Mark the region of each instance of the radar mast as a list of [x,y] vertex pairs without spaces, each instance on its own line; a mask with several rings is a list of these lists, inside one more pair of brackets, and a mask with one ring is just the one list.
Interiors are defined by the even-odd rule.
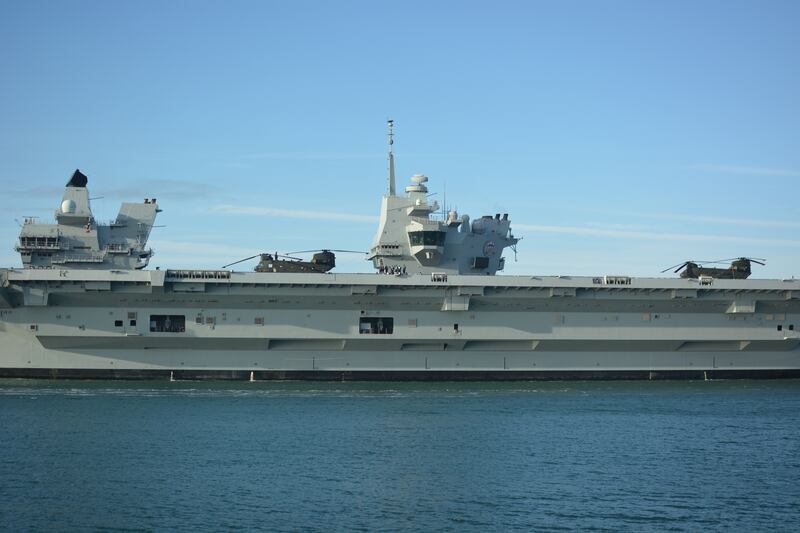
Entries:
[[388,133],[388,192],[389,196],[396,196],[395,178],[394,159],[392,147],[393,143],[393,119],[387,119]]

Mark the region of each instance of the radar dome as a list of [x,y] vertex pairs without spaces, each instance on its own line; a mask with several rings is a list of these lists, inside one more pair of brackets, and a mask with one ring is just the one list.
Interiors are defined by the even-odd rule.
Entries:
[[424,183],[428,181],[428,177],[424,175],[418,174],[416,174],[411,177],[411,181],[416,184],[420,184]]
[[64,214],[74,214],[76,210],[76,204],[74,200],[70,199],[67,199],[62,202],[61,207],[61,212]]

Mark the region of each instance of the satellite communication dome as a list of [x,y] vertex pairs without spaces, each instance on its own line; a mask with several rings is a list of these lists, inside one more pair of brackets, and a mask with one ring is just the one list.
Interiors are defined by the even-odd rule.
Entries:
[[428,177],[420,174],[415,174],[409,179],[413,184],[406,187],[405,190],[408,193],[427,193],[428,190],[424,183],[428,181]]
[[61,207],[61,212],[64,214],[74,214],[76,210],[76,204],[74,200],[70,199],[67,199],[62,202]]

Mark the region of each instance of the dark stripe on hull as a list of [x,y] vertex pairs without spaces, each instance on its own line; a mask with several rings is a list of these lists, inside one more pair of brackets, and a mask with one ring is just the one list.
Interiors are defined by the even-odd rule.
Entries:
[[157,370],[65,369],[18,368],[0,368],[0,378],[69,379],[138,380],[208,380],[237,381],[275,381],[287,380],[310,381],[498,381],[627,380],[693,380],[716,379],[800,379],[800,369],[704,370],[664,370],[654,371],[638,370],[622,371],[618,370],[600,371],[414,371],[324,371],[206,370]]

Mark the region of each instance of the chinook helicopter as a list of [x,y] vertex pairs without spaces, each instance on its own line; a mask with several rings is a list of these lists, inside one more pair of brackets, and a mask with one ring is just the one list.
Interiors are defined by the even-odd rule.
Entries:
[[[260,256],[260,261],[253,269],[257,272],[277,272],[300,273],[326,273],[335,267],[335,252],[365,254],[366,252],[347,250],[318,249],[290,252],[286,254],[271,253],[260,253],[223,266],[223,269]],[[294,256],[307,253],[314,253],[310,262]]]
[[[675,265],[664,270],[661,273],[674,269],[674,273],[680,272],[680,278],[696,279],[702,276],[712,277],[718,279],[745,279],[749,277],[751,273],[751,263],[755,263],[764,266],[766,259],[740,257],[714,261],[688,261]],[[726,268],[703,266],[711,264],[722,264],[730,262],[730,266]]]

